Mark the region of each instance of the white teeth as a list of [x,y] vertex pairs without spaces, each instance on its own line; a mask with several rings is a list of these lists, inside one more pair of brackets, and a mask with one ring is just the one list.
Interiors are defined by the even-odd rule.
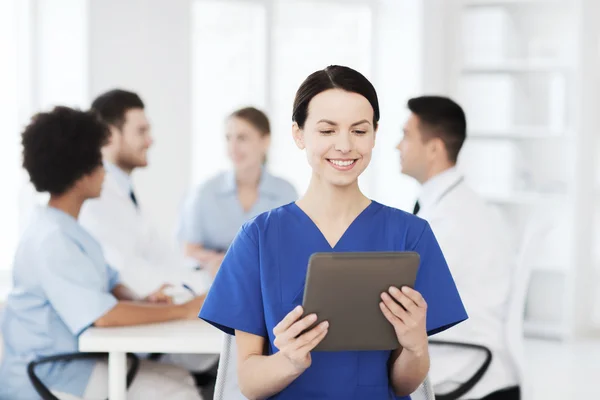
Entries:
[[337,166],[345,167],[350,165],[354,163],[356,161],[354,160],[343,161],[339,160],[330,160],[330,162]]

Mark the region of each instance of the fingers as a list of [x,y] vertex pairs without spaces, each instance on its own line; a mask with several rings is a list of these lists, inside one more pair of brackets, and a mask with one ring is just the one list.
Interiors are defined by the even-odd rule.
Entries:
[[286,336],[290,338],[294,338],[298,337],[301,333],[313,325],[317,320],[316,314],[311,314],[292,324],[285,333]]
[[301,306],[297,306],[297,307],[287,314],[285,318],[282,320],[274,327],[273,332],[276,336],[286,331],[294,323],[302,316],[303,310]]
[[391,324],[395,326],[398,322],[401,322],[389,309],[383,302],[380,302],[379,305],[382,312],[386,318]]
[[156,296],[150,300],[150,302],[158,304],[170,304],[172,303],[172,299],[170,297],[166,296]]
[[396,317],[403,321],[409,320],[409,313],[406,309],[401,307],[388,293],[385,292],[381,294],[381,298],[386,308]]
[[427,308],[427,304],[421,293],[407,286],[403,286],[405,287],[402,287],[402,294],[403,294],[412,300],[418,307],[423,308]]
[[298,350],[305,352],[309,352],[313,350],[327,335],[329,326],[327,322],[323,322],[316,327],[310,331],[301,336],[301,340],[305,342],[300,346]]
[[402,291],[401,291],[395,287],[389,287],[389,293],[397,302],[401,304],[404,309],[410,314],[414,314],[418,312],[417,308],[426,308],[426,304],[424,300],[420,294],[416,291],[407,287],[403,287]]

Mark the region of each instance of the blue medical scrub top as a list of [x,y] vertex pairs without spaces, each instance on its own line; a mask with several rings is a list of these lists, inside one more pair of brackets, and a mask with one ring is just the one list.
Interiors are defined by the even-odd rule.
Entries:
[[[442,331],[466,319],[467,315],[452,277],[432,230],[426,221],[397,209],[385,206],[373,201],[352,223],[333,249],[312,220],[294,203],[264,213],[244,224],[226,255],[213,285],[208,294],[199,316],[230,335],[239,330],[268,338],[270,355],[278,351],[274,344],[273,328],[296,306],[301,305],[309,257],[316,252],[379,251],[414,251],[420,254],[421,262],[415,286],[428,303],[427,330],[429,335]],[[365,351],[361,352],[313,352],[311,366],[298,378],[272,399],[368,399],[373,400],[394,398],[388,377],[388,361],[391,351]]]
[[178,226],[178,240],[201,245],[206,249],[225,252],[232,242],[243,223],[260,214],[299,199],[295,188],[287,181],[271,174],[263,168],[258,188],[258,198],[249,211],[244,210],[238,199],[234,171],[229,171],[221,173],[212,178],[198,188],[188,197],[184,203]]
[[[118,301],[110,292],[118,282],[118,273],[106,264],[100,245],[72,216],[51,207],[45,207],[37,211],[21,239],[15,256],[13,270],[13,288],[5,304],[1,325],[4,345],[3,358],[0,367],[0,400],[30,400],[39,398],[28,378],[26,369],[29,362],[39,357],[78,351],[78,336],[96,320],[116,305]],[[35,369],[38,377],[49,389],[78,396],[83,395],[95,363],[92,359],[68,362],[58,362],[41,365]]]

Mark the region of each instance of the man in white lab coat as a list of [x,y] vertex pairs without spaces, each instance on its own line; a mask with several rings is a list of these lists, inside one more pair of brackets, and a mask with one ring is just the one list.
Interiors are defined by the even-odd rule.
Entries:
[[[137,168],[147,167],[148,161],[148,151],[153,142],[149,123],[144,110],[144,103],[137,94],[124,90],[116,89],[107,92],[96,98],[92,104],[92,110],[109,126],[111,134],[109,142],[102,150],[106,176],[103,189],[100,198],[86,202],[81,212],[80,222],[102,245],[107,261],[111,266],[120,272],[123,282],[139,294],[143,295],[164,282],[173,285],[171,289],[185,297],[185,290],[199,294],[206,293],[211,279],[206,273],[195,271],[186,264],[186,260],[175,241],[161,237],[142,211],[131,180],[131,174]],[[183,365],[194,371],[203,370],[216,362],[216,357],[182,357],[168,354],[163,360]],[[184,283],[187,289],[183,289]]]
[[[458,155],[466,137],[466,117],[460,106],[450,99],[438,96],[424,96],[408,100],[408,108],[412,112],[404,127],[404,137],[397,147],[401,154],[402,173],[415,178],[422,186],[413,213],[429,222],[441,246],[469,315],[469,320],[436,336],[435,340],[467,343],[482,346],[492,351],[492,359],[488,369],[474,387],[459,398],[464,399],[511,400],[520,398],[517,374],[507,348],[506,327],[512,276],[516,259],[511,243],[510,233],[497,212],[470,188],[456,166]],[[458,347],[432,345],[430,377],[437,393],[447,393],[457,388],[458,384],[466,382],[482,363],[482,352]]]

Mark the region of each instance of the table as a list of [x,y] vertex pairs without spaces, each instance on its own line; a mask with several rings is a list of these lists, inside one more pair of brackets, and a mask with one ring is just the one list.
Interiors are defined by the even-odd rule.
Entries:
[[104,352],[109,354],[108,368],[109,384],[109,399],[114,400],[126,400],[126,376],[127,370],[126,353],[180,353],[219,354],[222,347],[223,333],[206,322],[199,320],[186,320],[134,326],[101,328],[91,327],[79,336],[79,351],[84,352]]

